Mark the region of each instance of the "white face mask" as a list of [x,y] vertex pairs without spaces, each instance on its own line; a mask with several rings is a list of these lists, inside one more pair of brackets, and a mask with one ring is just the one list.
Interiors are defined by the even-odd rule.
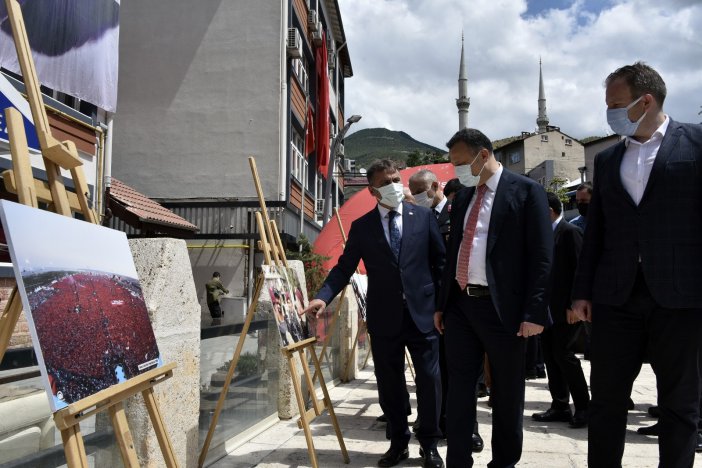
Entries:
[[617,134],[623,136],[634,136],[641,122],[648,112],[645,112],[637,121],[633,122],[628,118],[628,111],[640,101],[644,96],[642,95],[624,108],[607,109],[607,119],[611,129]]
[[472,165],[480,158],[476,157],[470,164],[466,164],[454,167],[456,177],[458,178],[461,184],[467,187],[473,187],[478,185],[480,178],[480,176],[485,166],[485,162],[479,171],[478,175],[472,175]]
[[415,201],[417,205],[422,206],[428,208],[432,208],[433,202],[434,202],[434,198],[428,196],[428,191],[425,191],[414,195]]
[[393,183],[374,189],[380,193],[381,197],[380,203],[395,209],[401,202],[404,198],[404,186],[400,183]]

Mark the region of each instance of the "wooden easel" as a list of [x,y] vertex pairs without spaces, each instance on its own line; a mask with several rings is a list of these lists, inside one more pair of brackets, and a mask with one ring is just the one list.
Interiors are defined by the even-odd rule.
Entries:
[[[314,348],[317,339],[313,337],[281,348],[288,362],[300,416],[298,427],[303,429],[308,449],[308,453],[312,467],[317,468],[318,464],[311,431],[310,423],[327,409],[339,443],[344,461],[347,465],[350,460],[326,385],[320,369],[320,364]],[[265,265],[287,267],[287,260],[284,249],[275,221],[269,218],[254,158],[250,156],[249,161],[262,212],[255,212],[256,221],[261,239],[259,245],[264,254]],[[265,277],[261,274],[257,279],[254,299],[248,309],[242,331],[223,386],[198,462],[200,468],[204,465],[218,419],[226,397],[249,327],[254,315]],[[311,398],[311,410],[306,410],[306,401],[303,393],[301,376],[298,374],[295,359],[300,359],[308,392]],[[324,397],[318,400],[306,354],[309,351]]]
[[[38,200],[47,203],[59,214],[71,217],[73,211],[81,213],[87,222],[97,224],[97,216],[91,208],[88,199],[88,188],[75,144],[70,141],[60,142],[53,137],[43,102],[20,7],[17,0],[6,0],[7,7],[19,61],[46,169],[48,182],[33,180],[22,116],[19,112],[11,108],[6,109],[13,167],[12,171],[4,171],[3,176],[7,189],[16,191],[20,203],[33,207],[38,207]],[[60,430],[67,462],[70,468],[88,468],[88,463],[79,422],[100,412],[108,411],[125,466],[138,467],[139,463],[124,410],[123,400],[142,392],[166,464],[169,468],[178,466],[153,390],[155,385],[172,377],[175,364],[171,363],[141,374],[127,381],[110,387],[54,413],[54,425]],[[0,361],[7,349],[11,336],[22,310],[20,296],[15,286],[0,319]],[[61,172],[61,168],[70,170],[76,190],[75,194],[69,195],[64,186]]]

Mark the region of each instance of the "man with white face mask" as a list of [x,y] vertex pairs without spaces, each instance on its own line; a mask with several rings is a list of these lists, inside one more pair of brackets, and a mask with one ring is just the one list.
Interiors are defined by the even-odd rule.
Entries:
[[408,445],[410,437],[406,408],[406,383],[404,375],[405,347],[410,351],[416,374],[418,416],[421,423],[416,435],[421,447],[419,452],[424,467],[443,468],[443,462],[437,450],[437,443],[441,436],[439,428],[439,415],[441,404],[441,384],[439,370],[439,337],[433,326],[433,315],[436,308],[436,295],[445,257],[445,250],[435,217],[429,209],[403,201],[403,188],[399,171],[393,161],[381,160],[372,164],[367,171],[370,192],[378,201],[377,206],[353,222],[344,251],[315,298],[304,312],[320,314],[331,300],[347,285],[359,262],[363,260],[368,275],[367,306],[367,322],[381,408],[387,419],[386,437],[391,441],[390,449],[377,461],[380,467],[394,466],[409,457]]
[[545,189],[532,180],[506,170],[495,158],[490,140],[479,130],[466,128],[459,131],[448,142],[449,158],[461,183],[467,187],[456,193],[450,213],[451,225],[445,270],[435,320],[436,328],[444,334],[449,377],[447,412],[447,434],[448,438],[447,467],[465,468],[473,465],[470,442],[476,414],[476,385],[486,352],[489,360],[492,380],[491,392],[493,413],[492,461],[487,466],[512,467],[520,460],[522,450],[526,338],[539,334],[550,321],[547,306],[553,243],[553,236]]
[[702,167],[702,125],[676,122],[664,113],[663,106],[667,91],[661,76],[651,66],[638,62],[619,68],[607,77],[605,96],[607,118],[612,130],[627,138],[596,155],[593,191],[587,214],[587,227],[574,283],[572,309],[580,319],[592,322],[591,345],[591,403],[589,407],[588,455],[590,466],[621,466],[627,427],[627,403],[644,358],[648,357],[657,379],[659,419],[659,447],[660,467],[691,467],[694,463],[700,397],[698,358],[702,340]]

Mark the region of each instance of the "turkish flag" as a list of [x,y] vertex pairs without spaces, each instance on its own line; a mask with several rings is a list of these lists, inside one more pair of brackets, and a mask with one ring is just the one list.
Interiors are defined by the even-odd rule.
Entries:
[[329,93],[329,84],[327,60],[326,33],[322,32],[322,44],[316,49],[316,70],[317,92],[317,112],[316,141],[317,169],[326,179],[328,170],[329,158],[329,132],[330,128],[329,113],[330,98]]
[[306,120],[305,127],[305,143],[304,156],[307,157],[315,148],[314,120],[313,112],[311,107],[308,107]]

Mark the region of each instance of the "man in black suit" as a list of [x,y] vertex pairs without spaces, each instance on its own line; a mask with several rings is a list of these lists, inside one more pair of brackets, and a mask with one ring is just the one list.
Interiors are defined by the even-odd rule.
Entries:
[[[582,231],[576,226],[564,220],[562,213],[562,204],[556,193],[548,192],[547,196],[551,220],[554,231],[554,248],[549,308],[554,323],[541,336],[545,361],[548,373],[548,385],[552,400],[551,407],[544,412],[532,414],[532,419],[541,422],[551,422],[556,421],[569,422],[571,428],[580,428],[587,425],[587,414],[589,403],[588,385],[579,360],[572,350],[572,346],[582,331],[582,324],[570,309],[573,281],[582,244]],[[571,413],[569,401],[571,394],[576,412]]]
[[544,189],[534,181],[506,170],[494,157],[490,140],[480,130],[462,129],[447,143],[450,159],[462,184],[468,186],[456,194],[451,211],[451,228],[446,266],[435,321],[437,328],[445,333],[449,378],[449,388],[447,414],[448,449],[447,462],[448,467],[465,468],[473,465],[469,441],[476,416],[476,384],[485,351],[489,359],[492,377],[493,425],[492,460],[488,466],[513,467],[521,458],[525,376],[525,338],[541,333],[548,321],[547,294],[553,247],[553,237]]
[[660,75],[648,65],[638,62],[621,68],[610,74],[605,83],[608,122],[615,133],[626,136],[624,140],[598,154],[595,160],[595,177],[583,247],[575,280],[572,309],[581,319],[592,321],[591,352],[591,400],[589,420],[589,466],[620,466],[624,449],[627,415],[627,402],[643,360],[647,356],[656,375],[660,413],[659,453],[661,467],[693,466],[699,408],[698,357],[702,333],[702,125],[675,122],[662,111],[667,89]]
[[367,170],[370,191],[378,201],[378,206],[353,222],[344,251],[306,311],[319,313],[348,283],[360,260],[364,261],[368,277],[367,304],[367,327],[372,338],[371,345],[381,407],[388,420],[386,433],[391,442],[390,448],[378,461],[379,466],[394,466],[409,456],[408,447],[410,435],[405,404],[406,383],[404,376],[405,346],[409,350],[415,368],[419,417],[421,421],[417,436],[421,446],[420,453],[425,467],[438,468],[444,464],[436,448],[441,435],[438,424],[441,401],[441,386],[439,368],[439,338],[433,326],[433,315],[436,308],[436,294],[445,258],[445,249],[435,217],[429,209],[403,202],[403,189],[399,171],[393,161],[382,160],[374,163]]
[[[422,169],[414,174],[409,178],[408,185],[411,192],[415,199],[416,204],[430,208],[437,219],[440,232],[445,242],[448,243],[450,228],[450,208],[451,204],[443,192],[435,173],[428,169]],[[444,337],[440,335],[440,365],[442,388],[442,403],[439,424],[445,438],[446,432],[446,408],[448,385],[448,372],[446,360]],[[472,439],[472,452],[480,452],[484,448],[484,443],[479,433],[479,426],[476,419]]]

